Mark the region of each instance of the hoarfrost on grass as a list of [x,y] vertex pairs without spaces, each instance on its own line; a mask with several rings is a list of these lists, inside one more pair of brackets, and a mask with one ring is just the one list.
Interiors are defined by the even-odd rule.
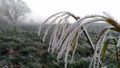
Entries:
[[[104,13],[104,14],[108,16],[94,15],[90,15],[89,17],[89,15],[82,18],[78,19],[78,17],[77,17],[71,13],[67,12],[59,12],[61,13],[57,13],[53,15],[43,22],[43,23],[39,30],[38,35],[42,34],[41,33],[42,26],[47,24],[49,21],[49,25],[50,24],[55,24],[55,28],[53,30],[49,43],[48,52],[53,53],[57,53],[57,58],[58,62],[61,58],[64,58],[65,68],[67,68],[68,60],[69,62],[68,56],[69,58],[69,52],[72,51],[71,62],[73,62],[73,58],[75,53],[75,51],[77,47],[78,38],[81,34],[85,32],[86,36],[90,42],[90,44],[92,47],[94,51],[94,53],[93,57],[89,66],[89,68],[99,68],[99,64],[101,64],[101,59],[100,61],[101,55],[101,54],[104,42],[105,42],[106,37],[109,30],[110,29],[114,29],[114,27],[119,28],[118,23],[115,22],[108,14]],[[105,28],[105,30],[102,34],[98,39],[97,44],[94,45],[87,31],[84,26],[85,26],[90,23],[94,23],[99,21],[103,21],[108,23],[114,26],[111,28],[107,28],[107,31]],[[43,38],[43,42],[45,42],[47,36],[49,31],[52,26],[53,25],[50,25],[45,31]],[[71,17],[74,18],[76,21],[74,23],[70,24],[69,18]],[[111,23],[111,21],[115,23],[116,24]]]

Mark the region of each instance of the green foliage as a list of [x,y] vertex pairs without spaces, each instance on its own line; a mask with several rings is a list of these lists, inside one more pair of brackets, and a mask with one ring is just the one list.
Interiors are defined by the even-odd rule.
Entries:
[[[43,29],[42,29],[40,37],[38,36],[37,35],[37,25],[28,25],[16,26],[17,31],[16,29],[15,31],[17,32],[14,32],[13,28],[8,28],[6,27],[5,31],[4,28],[0,29],[0,68],[7,66],[9,68],[64,68],[64,62],[62,57],[59,62],[56,59],[57,54],[52,54],[48,53],[48,43],[51,37],[51,32],[52,34],[55,25],[52,25],[52,27],[48,33],[50,33],[46,36],[45,40],[46,39],[45,43],[44,43],[41,41],[43,37],[44,33],[43,33],[45,29],[50,25],[48,24],[46,25],[44,25]],[[68,60],[68,68],[88,68],[91,60],[93,56],[94,52],[93,48],[90,46],[88,38],[86,38],[86,35],[82,34],[81,34],[79,38],[78,35],[78,31],[75,35],[74,33],[74,38],[72,43],[73,47],[72,46],[72,51],[70,51],[70,53],[68,57],[69,60],[73,53],[73,52],[75,53],[73,63],[70,63]],[[102,66],[106,66],[109,68],[115,68],[115,67],[119,68],[120,63],[118,54],[119,52],[119,48],[115,46],[115,48],[110,48],[111,45],[109,45],[109,43],[112,44],[113,46],[113,44],[117,45],[118,41],[114,39],[113,38],[111,43],[111,41],[107,39],[107,40],[103,41],[105,42],[103,48],[102,47],[102,52],[100,56],[100,57],[102,60]],[[97,38],[101,38],[99,37],[103,35],[101,34],[103,33],[99,34],[101,32],[95,31],[90,31],[89,34],[94,44],[96,44],[96,43]],[[119,34],[120,36],[119,32],[117,33],[116,31],[119,31],[119,29],[116,30],[114,33],[114,31],[109,33],[108,35],[111,37],[111,35],[118,39]],[[117,25],[111,22],[113,22],[115,21],[107,20],[106,21],[111,23],[111,25],[115,26],[116,27],[114,28],[119,28],[117,23]],[[77,38],[78,37],[78,43],[76,46]],[[76,52],[75,52],[75,47],[77,47]],[[13,39],[13,34],[15,34],[15,36]],[[99,28],[102,29],[102,28],[103,27]],[[89,29],[88,27],[87,31]],[[70,25],[72,25],[71,23]],[[67,34],[66,36],[68,36]],[[117,58],[116,56],[117,54]]]
[[[18,28],[16,28],[20,30],[16,32],[15,35],[16,35],[14,39],[12,35],[14,30],[12,32],[12,28],[7,29],[7,31],[0,30],[3,32],[0,32],[0,66],[2,67],[6,66],[10,67],[23,68],[40,68],[40,64],[42,67],[41,59],[42,51],[40,52],[41,49],[47,49],[46,45],[41,43],[42,42],[37,42],[39,41],[40,41],[40,40],[36,34],[35,32],[36,27],[32,26],[30,27],[29,31],[25,29],[26,28],[28,27],[24,26],[24,29]],[[33,29],[34,27],[34,31],[32,31]],[[45,51],[43,54],[46,53]],[[16,67],[17,66],[19,67]]]
[[[47,68],[51,67],[52,68],[62,68],[64,67],[64,63],[63,62],[59,63],[56,60],[56,55],[52,55],[47,52],[48,44],[45,44],[41,42],[41,40],[36,34],[37,31],[36,30],[37,26],[35,25],[31,26],[32,25],[28,26],[25,26],[17,27],[18,32],[17,30],[16,34],[15,32],[16,38],[13,38],[12,35],[13,33],[12,28],[10,29],[11,28],[7,29],[6,27],[7,31],[4,31],[0,32],[0,67],[4,67],[5,65],[9,67],[26,68],[43,68],[43,67]],[[86,53],[86,52],[85,48],[83,48],[79,47],[81,48],[76,50],[78,51],[74,53],[78,53],[81,52],[80,56],[76,54],[75,56],[76,60],[74,61],[77,61],[78,58],[82,56],[84,57],[86,55],[82,55]],[[74,62],[76,63],[72,65],[70,65],[70,68],[80,66],[82,67],[82,64],[86,65],[87,62],[88,61],[84,61],[86,62],[85,64],[83,59],[83,63],[82,61],[82,59],[78,65],[78,62]],[[11,54],[9,54],[11,47],[13,51],[13,54],[9,55]],[[86,51],[89,52],[89,51],[90,50]],[[84,51],[82,52],[80,51]]]

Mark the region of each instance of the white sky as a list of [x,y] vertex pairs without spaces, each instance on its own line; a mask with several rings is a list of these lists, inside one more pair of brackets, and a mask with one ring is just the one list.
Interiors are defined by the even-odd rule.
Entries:
[[55,13],[63,11],[67,11],[71,12],[76,15],[82,17],[86,15],[95,14],[102,14],[103,11],[109,13],[115,18],[119,21],[118,19],[120,19],[120,14],[119,16],[120,10],[120,0],[22,0],[26,2],[31,9],[32,11],[32,15],[34,19],[39,20],[43,20],[50,16],[51,15]]

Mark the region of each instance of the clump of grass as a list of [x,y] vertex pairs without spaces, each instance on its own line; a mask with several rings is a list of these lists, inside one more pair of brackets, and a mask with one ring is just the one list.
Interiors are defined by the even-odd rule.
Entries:
[[[89,66],[89,68],[99,68],[101,66],[102,68],[102,61],[101,57],[104,58],[104,54],[105,54],[107,48],[106,43],[107,37],[109,32],[112,30],[119,32],[120,32],[120,26],[109,14],[105,13],[104,13],[105,15],[104,16],[100,15],[89,15],[82,18],[79,18],[73,14],[69,12],[60,12],[58,13],[57,13],[53,15],[46,20],[44,21],[39,30],[38,35],[42,34],[41,33],[41,29],[42,29],[44,25],[49,23],[51,25],[45,30],[43,38],[43,41],[44,43],[48,34],[48,30],[49,32],[50,28],[52,28],[51,24],[55,24],[55,27],[51,35],[50,41],[49,43],[48,52],[53,53],[57,53],[57,58],[58,62],[62,60],[60,59],[63,59],[65,64],[65,68],[67,68],[67,64],[70,63],[74,62],[73,61],[74,56],[76,48],[77,48],[78,38],[83,32],[87,38],[88,39],[90,44],[93,49],[94,52],[93,57]],[[96,44],[93,44],[93,42],[90,37],[88,32],[87,31],[85,27],[86,25],[91,23],[100,22],[98,21],[102,21],[107,23],[111,25],[111,27],[105,27],[105,29],[101,30],[101,32],[97,41],[96,40]],[[74,20],[76,20],[73,24],[72,23],[71,25],[69,20],[71,16]],[[118,53],[117,50],[117,46],[116,49],[116,54]],[[117,61],[120,61],[118,59],[117,59]],[[120,63],[118,62],[118,66]],[[72,54],[72,55],[69,54],[73,53]],[[115,45],[117,44],[116,42]],[[107,44],[108,46],[108,43]]]

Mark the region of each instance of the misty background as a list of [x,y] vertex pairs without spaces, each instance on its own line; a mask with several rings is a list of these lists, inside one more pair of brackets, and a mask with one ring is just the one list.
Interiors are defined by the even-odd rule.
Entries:
[[96,14],[104,15],[103,14],[103,12],[106,12],[113,16],[113,17],[119,21],[120,16],[119,15],[120,9],[118,7],[120,6],[119,1],[120,0],[33,0],[27,1],[29,0],[24,0],[28,5],[31,9],[32,11],[31,15],[32,19],[36,20],[37,22],[39,21],[43,21],[50,16],[55,13],[62,11],[67,11],[72,13],[76,15],[76,16],[83,17],[87,15]]
[[[107,0],[99,0],[101,1],[91,0],[92,1],[84,0],[85,1],[81,0],[75,0],[77,1],[72,0],[68,1],[70,0],[57,0],[59,1],[53,0],[33,0],[27,1],[29,0],[24,0],[22,1],[26,4],[30,11],[29,13],[25,13],[25,15],[20,19],[18,20],[20,21],[28,23],[30,23],[30,21],[34,23],[40,23],[42,22],[47,18],[53,14],[61,11],[68,11],[80,17],[83,17],[87,15],[95,14],[99,14],[103,15],[103,12],[106,12],[112,15],[115,19],[119,20],[120,16],[118,15],[120,11],[117,7],[120,6],[119,3],[119,1],[117,0],[116,1],[112,0],[111,1]],[[4,16],[5,15],[0,15],[0,17]]]

